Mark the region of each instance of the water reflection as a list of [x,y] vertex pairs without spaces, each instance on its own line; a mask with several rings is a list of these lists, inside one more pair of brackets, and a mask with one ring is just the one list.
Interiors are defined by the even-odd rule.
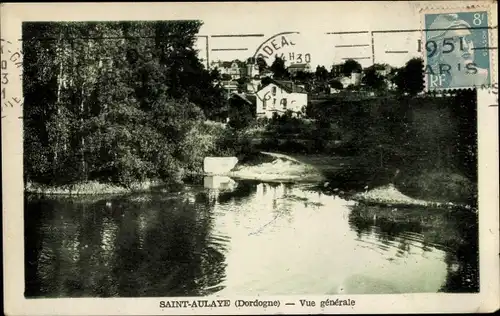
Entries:
[[410,253],[413,249],[423,257],[428,257],[431,252],[444,251],[446,256],[442,259],[446,267],[446,279],[440,288],[440,292],[479,292],[478,253],[478,219],[476,214],[460,209],[447,210],[417,207],[402,209],[357,205],[353,207],[348,220],[357,233],[358,240],[371,244],[376,244],[379,248],[387,250],[390,245],[398,248],[397,257],[403,257]]
[[216,294],[289,294],[390,293],[430,292],[446,291],[469,292],[478,291],[477,255],[477,218],[469,214],[461,214],[425,209],[398,210],[363,206],[332,196],[325,195],[307,187],[294,185],[261,183],[253,181],[236,182],[226,177],[203,178],[204,186],[187,188],[183,194],[161,195],[145,195],[87,201],[67,199],[27,199],[25,203],[26,261],[26,297],[133,296],[192,296]]
[[26,296],[70,297],[81,296],[165,296],[206,295],[217,291],[224,276],[225,261],[224,248],[211,242],[213,215],[208,207],[203,207],[203,203],[191,203],[179,197],[167,198],[158,196],[136,202],[131,199],[117,199],[110,201],[99,201],[91,203],[80,203],[68,200],[26,200],[26,273]]

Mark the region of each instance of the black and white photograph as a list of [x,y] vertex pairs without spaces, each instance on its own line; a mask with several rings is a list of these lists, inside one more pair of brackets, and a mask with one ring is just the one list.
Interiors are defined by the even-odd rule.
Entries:
[[[19,269],[24,278],[18,285],[26,302],[66,299],[154,298],[148,307],[161,314],[200,313],[229,313],[228,308],[245,308],[252,313],[300,312],[337,313],[355,309],[364,302],[361,295],[482,295],[488,290],[487,310],[498,310],[498,270],[489,277],[479,258],[488,257],[480,239],[488,227],[482,223],[495,221],[498,203],[498,168],[485,163],[489,176],[480,171],[479,160],[498,156],[498,147],[485,149],[477,118],[486,117],[498,124],[496,5],[486,1],[473,5],[400,2],[273,3],[192,3],[199,12],[187,14],[190,3],[179,4],[178,18],[160,18],[159,6],[117,19],[33,19],[35,12],[18,24],[20,38],[2,36],[2,144],[2,160],[16,160],[20,170],[3,163],[3,171],[11,170],[22,188],[15,212],[19,218]],[[10,150],[6,129],[19,126],[19,149]],[[496,104],[478,105],[478,94],[493,93]],[[492,196],[483,192],[480,182],[496,183]],[[9,203],[4,189],[4,226],[14,225],[5,216]],[[484,123],[482,131],[497,137],[491,123]],[[112,13],[95,3],[96,17]],[[15,81],[23,94],[9,91]],[[79,9],[65,4],[75,18]],[[12,178],[3,177],[4,188]],[[4,246],[9,238],[4,228]],[[496,202],[485,204],[485,196]]]

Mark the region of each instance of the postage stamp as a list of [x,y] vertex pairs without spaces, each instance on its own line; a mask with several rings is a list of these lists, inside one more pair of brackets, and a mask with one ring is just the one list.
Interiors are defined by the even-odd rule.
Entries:
[[493,28],[491,22],[489,2],[484,5],[480,4],[472,8],[429,9],[422,12],[424,33],[423,41],[419,41],[419,51],[422,51],[425,61],[425,71],[427,90],[460,89],[485,86],[490,86],[494,77],[497,64],[493,58],[496,48],[492,41]]
[[489,312],[500,307],[498,180],[498,103],[496,2],[342,2],[137,3],[5,4],[1,6],[1,66],[4,286],[5,314],[10,315],[208,315],[285,314]]

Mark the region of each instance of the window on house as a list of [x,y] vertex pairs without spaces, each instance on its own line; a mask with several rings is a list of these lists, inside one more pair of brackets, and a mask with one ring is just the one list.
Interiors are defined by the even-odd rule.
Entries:
[[274,97],[273,102],[273,108],[276,108],[276,100]]
[[267,101],[265,98],[263,101],[263,110],[266,110],[267,105]]
[[280,102],[284,110],[288,109],[287,108],[287,100],[288,99],[284,98],[280,100],[282,101]]
[[274,85],[272,88],[272,93],[274,97],[276,94],[277,89],[276,88]]

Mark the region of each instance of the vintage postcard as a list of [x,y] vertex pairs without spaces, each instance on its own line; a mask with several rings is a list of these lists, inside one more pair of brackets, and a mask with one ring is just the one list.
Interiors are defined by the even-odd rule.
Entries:
[[499,309],[498,44],[497,1],[301,2],[85,3],[1,4],[2,201],[3,205],[4,314],[13,315],[359,314],[491,312]]

